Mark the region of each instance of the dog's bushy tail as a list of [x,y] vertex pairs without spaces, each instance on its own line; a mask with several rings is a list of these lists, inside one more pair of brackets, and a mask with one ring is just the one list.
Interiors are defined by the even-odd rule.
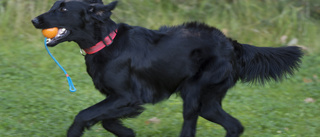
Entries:
[[265,82],[273,80],[278,81],[289,75],[292,75],[294,71],[298,68],[302,58],[303,54],[302,50],[298,47],[294,46],[280,47],[276,48],[268,47],[256,47],[251,45],[245,44],[241,44],[237,43],[238,58],[239,68],[240,66],[239,76],[242,82],[246,82],[259,83],[264,84]]

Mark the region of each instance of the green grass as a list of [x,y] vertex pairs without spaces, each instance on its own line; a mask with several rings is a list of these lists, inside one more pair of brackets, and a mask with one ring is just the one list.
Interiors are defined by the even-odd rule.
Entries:
[[[320,71],[319,40],[320,28],[317,8],[320,4],[315,0],[301,2],[297,0],[268,0],[264,2],[256,0],[244,0],[231,3],[219,1],[204,0],[200,2],[196,0],[185,1],[181,0],[135,0],[127,1],[121,0],[119,6],[112,17],[116,22],[125,22],[129,24],[142,26],[153,29],[157,29],[162,25],[176,25],[186,21],[198,20],[224,30],[228,35],[242,43],[248,43],[259,46],[281,46],[287,44],[293,39],[298,39],[298,45],[306,47],[305,54],[300,71],[293,76],[281,83],[271,83],[263,87],[259,86],[240,83],[229,91],[224,103],[225,110],[240,120],[246,128],[244,137],[317,137],[320,133]],[[47,54],[43,45],[43,39],[39,30],[35,30],[30,22],[33,17],[49,9],[55,0],[36,0],[32,1],[12,0],[0,0],[0,7],[0,137],[60,137],[64,136],[75,115],[81,110],[94,104],[104,98],[94,87],[90,78],[86,73],[83,57],[79,54],[79,48],[73,43],[65,43],[50,49],[59,62],[63,65],[71,76],[78,91],[74,93],[69,93],[67,82],[63,74]],[[155,105],[146,105],[147,109],[139,118],[124,120],[125,125],[134,129],[139,137],[171,137],[178,136],[182,125],[182,100],[174,95],[169,100]],[[197,137],[224,136],[225,132],[220,126],[200,118],[198,122]],[[85,133],[84,137],[93,137],[112,136],[111,134],[103,130],[100,125],[97,125]],[[146,123],[153,117],[160,119],[160,123]],[[305,98],[313,98],[315,102],[305,103]],[[288,39],[281,42],[280,38],[285,35]]]

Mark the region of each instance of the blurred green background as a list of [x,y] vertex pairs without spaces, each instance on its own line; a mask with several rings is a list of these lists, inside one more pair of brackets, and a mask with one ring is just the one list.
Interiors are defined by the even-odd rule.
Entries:
[[[320,81],[319,77],[320,63],[320,0],[314,0],[119,0],[120,2],[112,17],[118,23],[123,22],[152,29],[156,29],[163,25],[177,25],[187,21],[200,21],[221,29],[225,34],[242,43],[249,43],[253,45],[275,47],[287,45],[298,45],[304,49],[305,54],[301,68],[295,75],[280,83],[271,82],[265,86],[253,85],[240,83],[229,91],[223,103],[225,110],[240,120],[246,129],[243,136],[248,137],[318,137],[320,133]],[[78,91],[74,93],[69,93],[67,82],[63,73],[47,54],[43,45],[43,37],[40,30],[35,30],[31,23],[31,19],[48,10],[56,0],[0,0],[0,137],[63,137],[76,114],[80,111],[96,103],[104,98],[99,92],[95,90],[90,78],[86,73],[84,60],[79,51],[79,47],[73,43],[64,43],[50,50],[57,59],[65,68],[71,76]],[[139,118],[124,120],[125,125],[134,129],[138,137],[174,137],[179,135],[182,122],[182,106],[181,99],[174,94],[169,101],[162,102],[154,106],[146,105],[147,109]],[[200,118],[198,122],[197,137],[224,136],[225,132],[220,126]],[[95,137],[112,136],[98,124],[85,133],[84,137]],[[105,4],[112,1],[104,0]]]

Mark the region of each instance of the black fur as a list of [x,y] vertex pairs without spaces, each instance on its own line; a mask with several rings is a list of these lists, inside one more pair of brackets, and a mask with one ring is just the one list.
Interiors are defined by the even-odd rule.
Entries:
[[131,26],[122,23],[117,24],[110,19],[111,11],[116,7],[117,1],[107,5],[103,5],[101,0],[64,0],[56,2],[49,11],[32,20],[35,27],[41,29],[56,27],[68,29],[67,35],[53,40],[47,45],[54,46],[65,41],[75,41],[83,49],[90,48],[117,28],[118,32],[112,44],[97,53],[85,56],[88,74],[92,77],[96,89],[107,96],[105,100],[82,111],[78,114],[68,131],[68,137],[78,137],[82,135],[85,129],[100,121],[105,129],[120,137],[130,137],[135,136],[133,130],[125,127],[121,123],[121,119],[139,115],[143,110],[142,104],[155,103],[168,98],[174,93],[180,93],[183,100],[183,115],[184,121],[180,137],[195,137],[196,123],[199,116],[223,126],[227,132],[226,137],[235,137],[240,136],[244,129],[240,122],[231,116],[222,109],[221,103],[228,89],[234,86],[239,79],[245,82],[253,82],[264,83],[271,80],[280,80],[287,75],[293,74],[294,70],[298,68],[302,54],[301,50],[297,47],[282,47],[278,48],[256,47],[246,44],[241,44],[228,38],[219,30],[201,23],[193,22],[171,27],[162,27],[158,30],[151,30],[136,26]]

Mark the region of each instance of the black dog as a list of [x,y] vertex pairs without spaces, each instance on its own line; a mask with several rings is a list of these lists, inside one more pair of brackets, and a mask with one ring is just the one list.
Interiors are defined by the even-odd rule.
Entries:
[[101,0],[61,0],[56,2],[50,10],[32,20],[35,27],[39,29],[58,27],[60,32],[56,37],[48,40],[47,45],[52,47],[64,41],[74,41],[88,53],[85,57],[88,73],[92,78],[96,89],[107,96],[105,100],[82,111],[76,116],[74,121],[67,133],[68,137],[78,137],[82,135],[85,129],[90,127],[100,121],[105,129],[120,137],[135,137],[133,130],[123,126],[120,119],[137,116],[144,111],[142,104],[151,103],[156,103],[169,97],[174,93],[179,93],[183,100],[183,115],[184,121],[180,137],[190,137],[195,136],[196,123],[199,116],[224,127],[227,132],[226,137],[235,137],[240,136],[244,129],[240,122],[231,116],[222,109],[221,103],[228,89],[234,86],[237,81],[261,83],[271,80],[280,80],[287,75],[292,73],[299,65],[302,52],[299,48],[294,46],[290,47],[271,48],[267,47],[256,47],[246,44],[241,44],[228,38],[217,29],[197,22],[188,23],[172,27],[162,27],[158,30],[150,30],[140,27],[123,24],[117,24],[110,19],[111,11],[116,7],[117,1],[104,6]]

